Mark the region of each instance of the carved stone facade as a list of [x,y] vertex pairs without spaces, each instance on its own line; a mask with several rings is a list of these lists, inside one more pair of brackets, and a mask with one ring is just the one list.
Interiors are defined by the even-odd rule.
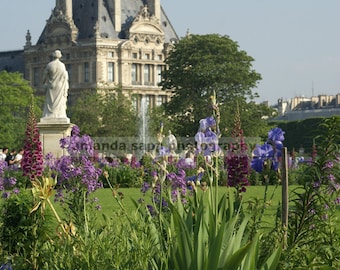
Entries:
[[56,5],[36,45],[32,45],[30,33],[26,34],[26,44],[23,51],[24,67],[24,77],[31,82],[32,87],[36,89],[38,94],[44,94],[42,82],[43,70],[51,59],[52,52],[58,49],[62,51],[62,60],[65,64],[69,73],[70,82],[69,99],[71,103],[76,96],[87,90],[99,91],[113,89],[118,86],[122,87],[124,93],[135,96],[137,108],[142,96],[148,97],[150,106],[156,106],[170,99],[171,92],[162,91],[157,83],[161,80],[160,73],[165,67],[165,59],[178,38],[170,22],[161,7],[159,0],[126,0],[95,0],[91,1],[77,0],[57,0]]

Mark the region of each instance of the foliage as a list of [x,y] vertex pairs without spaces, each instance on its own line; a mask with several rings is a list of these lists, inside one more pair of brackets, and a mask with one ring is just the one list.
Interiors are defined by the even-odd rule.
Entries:
[[[25,176],[23,176],[22,170],[19,168],[15,166],[8,166],[6,161],[0,161],[0,184],[3,185],[9,184],[10,189],[12,189],[12,185],[10,183],[14,184],[16,188],[20,189],[21,188],[25,188],[29,186],[30,186],[29,179]],[[6,188],[2,189],[6,191]]]
[[[207,200],[201,199],[196,200],[197,205],[191,207],[186,211],[181,206],[182,202],[178,201],[178,205],[173,208],[173,213],[171,221],[172,241],[171,253],[169,261],[171,269],[262,269],[257,260],[258,256],[258,236],[251,239],[247,238],[246,228],[249,217],[246,217],[240,220],[239,211],[233,212],[234,199],[232,194],[222,197],[218,204],[218,208],[214,210],[214,203],[210,200],[214,200],[215,195],[209,196]],[[278,261],[280,253],[278,249],[270,260],[274,260],[274,262],[267,260],[264,269],[274,268]]]
[[340,186],[340,163],[339,138],[340,118],[333,117],[328,119],[324,119],[320,127],[325,132],[315,139],[319,147],[318,148],[318,156],[310,165],[305,167],[305,180],[302,190],[296,190],[292,202],[294,203],[289,217],[288,240],[288,249],[284,252],[281,265],[282,269],[290,269],[299,267],[299,269],[320,269],[317,267],[327,266],[331,269],[338,269],[340,266],[340,252],[339,243],[340,237],[338,228],[339,224],[334,211],[338,210]]
[[163,79],[160,84],[163,89],[170,89],[174,91],[174,95],[168,104],[164,105],[167,115],[171,115],[173,121],[182,125],[173,131],[181,136],[193,135],[196,123],[205,116],[210,114],[209,97],[213,95],[214,90],[216,93],[216,98],[222,106],[228,100],[233,100],[236,98],[246,99],[255,97],[251,90],[262,77],[252,69],[253,58],[247,55],[245,51],[240,50],[238,44],[226,36],[222,36],[215,34],[207,35],[194,35],[180,40],[165,61],[169,68],[162,73]]
[[[197,180],[195,182],[188,178],[187,182],[193,189],[193,198],[182,196],[189,193],[185,193],[185,185],[176,183],[182,183],[183,178],[169,177],[156,177],[151,194],[151,206],[142,199],[142,208],[135,203],[144,219],[149,218],[157,230],[153,231],[153,237],[161,248],[159,256],[155,258],[158,269],[263,269],[275,269],[280,255],[280,248],[270,254],[269,258],[262,260],[263,266],[257,259],[259,254],[258,235],[250,238],[246,230],[249,217],[242,216],[239,209],[233,208],[237,200],[231,192],[219,198],[218,193],[218,156],[215,154],[206,166],[209,182],[204,185]],[[160,164],[162,170],[166,170],[166,163]],[[155,193],[159,194],[155,201]],[[204,191],[199,192],[199,186]],[[171,184],[169,190],[168,180]],[[175,175],[180,176],[180,172]],[[174,193],[175,189],[179,192]]]
[[55,159],[52,155],[49,155],[47,161],[51,169],[51,174],[57,176],[57,187],[58,189],[56,197],[62,203],[66,203],[68,207],[64,208],[67,218],[77,226],[86,222],[87,218],[83,211],[86,206],[86,201],[89,195],[102,186],[102,184],[99,180],[99,176],[101,173],[101,169],[95,167],[92,160],[94,157],[94,145],[92,139],[87,135],[81,135],[78,126],[73,126],[71,133],[71,135],[60,140],[60,146],[68,152],[68,156],[63,156],[59,159]]
[[153,108],[149,111],[149,130],[150,136],[156,136],[159,131],[159,127],[161,122],[165,128],[166,127],[164,131],[165,134],[167,134],[169,130],[174,131],[178,130],[180,127],[182,125],[171,120],[171,115],[166,115],[165,108],[164,104],[161,105]]
[[227,135],[233,128],[234,124],[233,120],[237,109],[239,112],[240,120],[242,123],[242,128],[244,132],[244,136],[254,138],[259,137],[265,140],[268,129],[273,128],[275,125],[269,122],[268,122],[267,118],[271,118],[275,114],[273,109],[265,104],[258,104],[253,101],[248,101],[242,98],[234,98],[224,101],[226,102],[220,105],[221,113],[221,126],[226,130],[223,135]]
[[[1,210],[7,211],[0,221],[0,236],[5,240],[0,242],[0,261],[5,264],[9,255],[11,265],[17,269],[206,269],[321,269],[339,269],[340,252],[338,224],[335,218],[335,212],[340,201],[338,180],[340,176],[339,125],[337,118],[324,120],[321,128],[326,131],[314,140],[318,146],[316,158],[309,164],[305,164],[304,186],[294,192],[286,248],[281,252],[284,231],[277,211],[275,228],[266,228],[263,219],[265,210],[274,198],[268,196],[266,186],[263,201],[248,194],[241,194],[251,199],[245,202],[233,187],[222,195],[218,183],[224,170],[220,149],[208,152],[203,151],[193,159],[190,155],[185,158],[176,159],[162,143],[163,127],[159,132],[159,153],[154,156],[150,154],[144,156],[140,165],[135,158],[120,162],[108,159],[99,163],[94,154],[93,143],[89,136],[81,135],[77,125],[73,128],[71,136],[61,140],[61,147],[68,150],[68,155],[56,160],[49,155],[44,160],[48,175],[36,176],[32,181],[32,193],[17,190],[18,180],[8,177],[6,165],[0,166],[0,188],[2,195]],[[279,127],[269,131],[265,148],[258,146],[253,162],[254,168],[260,171],[266,168],[276,169],[284,133]],[[135,209],[127,211],[123,203],[124,194],[119,191],[116,174],[120,166],[124,177],[135,178],[133,184],[146,179],[141,189],[143,198],[133,201]],[[100,209],[94,191],[102,186],[99,175],[111,190],[113,200],[109,215],[101,219],[97,218]],[[218,143],[218,111],[216,106],[212,117],[202,118],[200,124],[201,139]],[[64,204],[54,207],[51,201],[56,186],[63,187],[65,198],[60,193],[55,194],[58,200],[64,200]],[[13,244],[12,239],[20,242],[19,246]],[[57,222],[51,220],[51,211]],[[241,130],[235,129],[235,134]],[[57,214],[61,209],[62,215]]]
[[[87,134],[93,137],[98,137],[102,136],[111,137],[115,136],[120,137],[137,136],[137,124],[138,120],[137,115],[132,105],[132,96],[127,97],[119,87],[115,89],[110,91],[95,92],[97,93],[90,92],[86,93],[78,98],[75,103],[70,109],[70,115],[72,119],[80,128],[84,134]],[[124,122],[124,129],[121,128],[121,123]]]
[[[136,161],[136,157],[132,157],[132,161],[126,160],[123,162],[117,159],[110,160],[110,162],[106,161],[102,162],[101,166],[101,170],[107,172],[109,176],[109,180],[114,186],[125,187],[139,187],[142,185],[145,174],[144,168],[140,163]],[[99,180],[103,183],[104,187],[108,187],[107,183],[105,179],[104,175],[100,175]]]
[[103,99],[101,95],[95,92],[86,91],[78,97],[72,106],[69,107],[69,114],[73,122],[77,124],[80,128],[84,134],[87,134],[91,136],[99,136],[101,125],[102,127],[101,117],[103,113]]
[[49,241],[45,243],[40,255],[46,259],[41,265],[46,269],[101,269],[105,270],[120,269],[154,269],[152,263],[154,259],[158,254],[158,248],[154,241],[154,239],[148,231],[149,222],[131,214],[127,222],[125,215],[115,213],[110,217],[105,217],[105,222],[95,228],[91,225],[95,219],[91,219],[89,223],[90,228],[86,234],[82,233],[78,233],[76,237],[57,238],[54,242]]
[[[273,121],[269,120],[271,125],[277,126],[286,131],[285,144],[289,151],[298,150],[303,147],[305,153],[311,153],[313,145],[313,139],[324,131],[320,129],[320,125],[325,118],[310,118],[306,119],[297,121]],[[336,118],[340,118],[339,116],[333,116]]]
[[0,142],[1,147],[6,146],[10,148],[18,148],[22,147],[22,143],[24,136],[25,121],[28,109],[33,99],[34,109],[35,114],[39,115],[41,114],[42,100],[37,98],[33,98],[33,90],[30,86],[28,81],[24,80],[21,73],[9,73],[6,71],[0,71],[0,123],[1,127]]
[[[129,137],[137,136],[138,121],[137,114],[135,110],[132,105],[131,96],[125,96],[121,89],[116,89],[114,94],[109,92],[104,94],[103,111],[102,120],[103,126],[100,133],[104,136]],[[120,128],[122,123],[124,123],[124,129]]]
[[51,216],[45,214],[45,222],[42,222],[42,218],[37,214],[30,214],[33,199],[32,194],[29,190],[22,189],[20,192],[10,193],[12,194],[1,203],[1,209],[2,211],[0,223],[0,238],[1,248],[4,252],[0,257],[2,259],[9,257],[13,263],[14,269],[36,269],[39,259],[39,248],[42,243],[47,240],[48,230],[46,225]]
[[[135,203],[144,218],[151,217],[157,229],[155,238],[161,249],[161,254],[156,263],[159,269],[260,269],[275,269],[280,255],[280,249],[275,250],[268,260],[264,259],[261,263],[257,260],[259,252],[258,237],[247,233],[246,229],[250,217],[241,215],[239,208],[234,209],[236,204],[240,206],[239,197],[234,198],[233,194],[229,193],[219,199],[218,192],[218,183],[220,171],[220,151],[218,147],[209,147],[218,144],[219,125],[218,116],[218,107],[214,107],[214,117],[207,117],[200,120],[199,130],[195,137],[198,145],[198,156],[203,156],[204,165],[192,176],[187,175],[185,170],[178,168],[177,172],[169,172],[166,158],[154,160],[159,167],[151,187],[147,184],[141,189],[145,193],[151,188],[151,204],[147,204],[143,198],[141,207]],[[202,174],[206,175],[207,182],[202,182]],[[197,192],[200,186],[203,191],[202,193]],[[194,195],[192,199],[189,194]]]

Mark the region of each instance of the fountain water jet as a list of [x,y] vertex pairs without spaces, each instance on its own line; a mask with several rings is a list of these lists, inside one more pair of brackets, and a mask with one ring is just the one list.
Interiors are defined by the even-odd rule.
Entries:
[[145,154],[147,145],[149,142],[149,127],[148,123],[149,119],[148,115],[149,101],[147,96],[142,95],[141,97],[140,104],[140,109],[139,113],[140,115],[139,134],[139,145],[143,146],[140,149],[137,154],[140,158]]

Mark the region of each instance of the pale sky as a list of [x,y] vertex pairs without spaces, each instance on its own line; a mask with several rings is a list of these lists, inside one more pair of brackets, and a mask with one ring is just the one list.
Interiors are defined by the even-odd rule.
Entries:
[[[275,104],[278,98],[289,99],[295,96],[302,96],[309,97],[313,95],[325,94],[332,95],[340,93],[340,0],[287,0],[283,1],[267,0],[212,0],[208,1],[198,0],[161,0],[162,5],[171,23],[180,37],[184,37],[188,28],[191,34],[209,34],[216,33],[228,36],[239,44],[240,48],[255,59],[253,63],[254,69],[262,75],[262,80],[254,91],[260,94],[259,102],[268,100],[271,105]],[[55,5],[55,0],[0,0],[0,22],[2,26],[0,32],[0,51],[22,49],[25,43],[25,36],[28,29],[30,30],[33,44],[37,41]]]

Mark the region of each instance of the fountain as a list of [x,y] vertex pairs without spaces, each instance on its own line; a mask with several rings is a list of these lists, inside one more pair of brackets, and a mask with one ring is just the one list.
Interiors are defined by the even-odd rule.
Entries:
[[146,147],[149,142],[149,127],[148,123],[149,119],[148,115],[149,101],[148,96],[143,95],[141,96],[140,105],[140,109],[139,114],[140,118],[139,131],[139,145],[141,145],[139,152],[137,154],[139,158],[143,156],[144,155],[146,151]]

